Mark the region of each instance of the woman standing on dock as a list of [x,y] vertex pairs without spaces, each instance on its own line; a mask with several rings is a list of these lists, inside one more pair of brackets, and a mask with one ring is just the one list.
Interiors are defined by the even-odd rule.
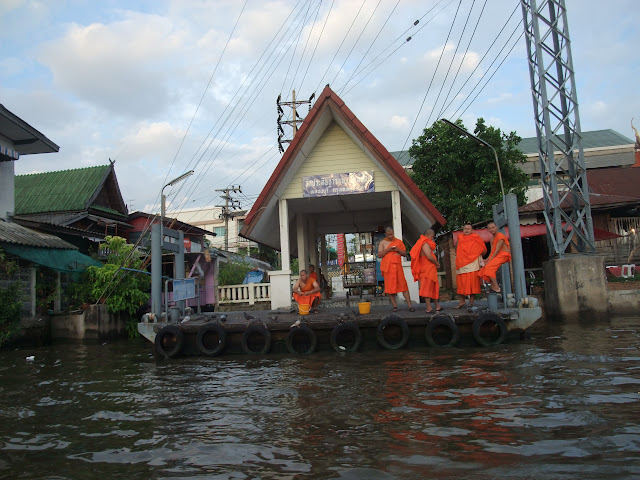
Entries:
[[475,298],[474,295],[481,293],[481,289],[480,278],[477,273],[481,266],[480,262],[481,256],[487,253],[486,245],[480,237],[474,232],[471,224],[467,222],[463,227],[462,235],[458,235],[457,243],[456,256],[457,293],[460,295],[460,303],[454,308],[463,308],[465,305],[465,298],[469,294],[469,307],[473,306]]

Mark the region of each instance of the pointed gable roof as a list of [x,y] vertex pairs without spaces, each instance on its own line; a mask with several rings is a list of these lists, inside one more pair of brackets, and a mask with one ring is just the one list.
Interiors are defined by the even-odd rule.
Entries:
[[306,156],[317,142],[328,125],[333,121],[337,122],[347,133],[378,165],[387,176],[396,184],[404,199],[411,203],[430,223],[444,225],[445,219],[408,175],[402,166],[363,124],[330,87],[326,86],[311,109],[247,216],[240,235],[262,243],[260,238],[252,235],[256,226],[265,215],[272,220],[275,201],[274,195],[283,188],[283,182],[287,182],[293,174],[289,171],[300,154]]
[[60,171],[21,175],[15,176],[15,215],[39,214],[44,213],[85,211],[90,208],[117,215],[126,215],[126,207],[115,176],[114,163],[107,165]]

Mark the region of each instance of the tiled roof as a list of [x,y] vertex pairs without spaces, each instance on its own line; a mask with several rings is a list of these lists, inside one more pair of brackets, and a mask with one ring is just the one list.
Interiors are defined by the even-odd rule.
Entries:
[[0,220],[0,243],[7,243],[20,245],[61,249],[70,249],[77,250],[77,247],[53,235],[38,232],[22,226],[16,223],[4,221]]
[[[596,209],[601,208],[640,203],[640,168],[634,167],[627,167],[617,168],[613,167],[587,171],[587,182],[589,186],[590,195],[589,196],[591,207]],[[544,211],[543,198],[522,206],[518,209],[520,213],[532,213]],[[568,199],[566,199],[561,206],[563,208],[569,208]]]
[[72,211],[86,210],[97,191],[104,181],[111,165],[105,165],[69,170],[15,176],[15,215],[34,213]]
[[[611,129],[599,130],[582,132],[582,149],[616,146],[634,144],[634,141]],[[522,138],[517,148],[525,154],[536,154],[538,151],[537,137]],[[402,166],[406,167],[413,164],[414,159],[409,156],[408,151],[396,151],[391,153],[398,161]]]
[[[599,130],[582,132],[582,145],[583,149],[614,146],[634,144],[634,141],[615,131],[610,129],[605,130]],[[537,137],[530,137],[528,138],[523,138],[517,148],[526,154],[531,154],[538,153],[538,148]]]

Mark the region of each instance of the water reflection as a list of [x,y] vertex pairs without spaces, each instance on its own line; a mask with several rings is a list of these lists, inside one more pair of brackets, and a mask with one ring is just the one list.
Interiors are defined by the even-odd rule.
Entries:
[[[640,475],[640,393],[640,339],[636,319],[621,318],[588,325],[562,324],[536,326],[530,341],[489,348],[438,349],[297,356],[194,358],[156,362],[146,344],[70,345],[0,353],[0,478],[90,478],[120,476],[127,478],[315,478],[360,479],[548,477],[553,478],[631,478]],[[36,355],[33,363],[24,361],[28,355]]]

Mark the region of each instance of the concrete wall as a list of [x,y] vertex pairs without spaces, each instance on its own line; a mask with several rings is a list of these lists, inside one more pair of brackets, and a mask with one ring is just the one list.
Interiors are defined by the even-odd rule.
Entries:
[[109,338],[126,337],[126,315],[122,314],[112,314],[108,312],[105,305],[91,305],[88,309],[81,313],[76,314],[72,313],[67,313],[51,316],[51,341],[62,340],[99,341]]
[[632,314],[637,315],[640,311],[640,290],[636,289],[637,290],[609,290],[607,294],[609,314]]
[[9,215],[13,215],[15,208],[15,195],[14,172],[14,161],[4,161],[0,163],[0,219],[7,219]]

